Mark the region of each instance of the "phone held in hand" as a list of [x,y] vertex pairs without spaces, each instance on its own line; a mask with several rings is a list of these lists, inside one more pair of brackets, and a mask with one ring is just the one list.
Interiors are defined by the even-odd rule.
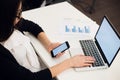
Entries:
[[62,43],[62,44],[55,48],[51,51],[51,55],[52,57],[56,57],[57,55],[57,54],[61,53],[70,48],[70,46],[67,40],[66,42]]

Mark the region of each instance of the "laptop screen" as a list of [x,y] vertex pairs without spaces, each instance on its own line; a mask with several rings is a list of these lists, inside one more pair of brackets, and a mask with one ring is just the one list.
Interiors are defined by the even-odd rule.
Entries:
[[99,43],[99,46],[101,49],[103,53],[105,58],[106,58],[108,64],[110,65],[112,62],[117,53],[120,48],[120,37],[119,36],[113,27],[108,20],[106,16],[104,16],[103,20],[97,33],[95,37],[95,40],[96,38],[98,45]]

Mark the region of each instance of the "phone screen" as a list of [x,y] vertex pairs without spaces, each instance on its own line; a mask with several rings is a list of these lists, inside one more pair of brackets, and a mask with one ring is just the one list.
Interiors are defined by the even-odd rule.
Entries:
[[52,57],[54,57],[59,53],[63,52],[69,48],[69,46],[68,42],[64,42],[64,43],[57,47],[51,51]]

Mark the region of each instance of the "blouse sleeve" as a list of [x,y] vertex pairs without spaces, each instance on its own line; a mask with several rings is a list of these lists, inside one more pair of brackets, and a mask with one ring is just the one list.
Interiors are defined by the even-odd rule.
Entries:
[[2,79],[3,80],[51,80],[52,78],[52,76],[50,70],[47,68],[45,69],[34,73],[27,69],[19,65],[15,59],[7,49],[0,45],[0,75]]
[[35,36],[36,38],[37,36],[40,32],[44,32],[42,28],[37,24],[31,21],[23,19],[22,17],[21,19],[16,26],[18,29],[19,30],[22,32],[25,31],[29,32]]

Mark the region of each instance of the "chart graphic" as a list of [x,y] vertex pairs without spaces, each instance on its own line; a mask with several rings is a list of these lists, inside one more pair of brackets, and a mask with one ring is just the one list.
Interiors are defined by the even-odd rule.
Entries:
[[87,26],[82,27],[76,26],[71,26],[73,27],[66,25],[65,26],[64,30],[65,28],[65,32],[70,33],[68,32],[79,33],[90,33],[90,28]]

